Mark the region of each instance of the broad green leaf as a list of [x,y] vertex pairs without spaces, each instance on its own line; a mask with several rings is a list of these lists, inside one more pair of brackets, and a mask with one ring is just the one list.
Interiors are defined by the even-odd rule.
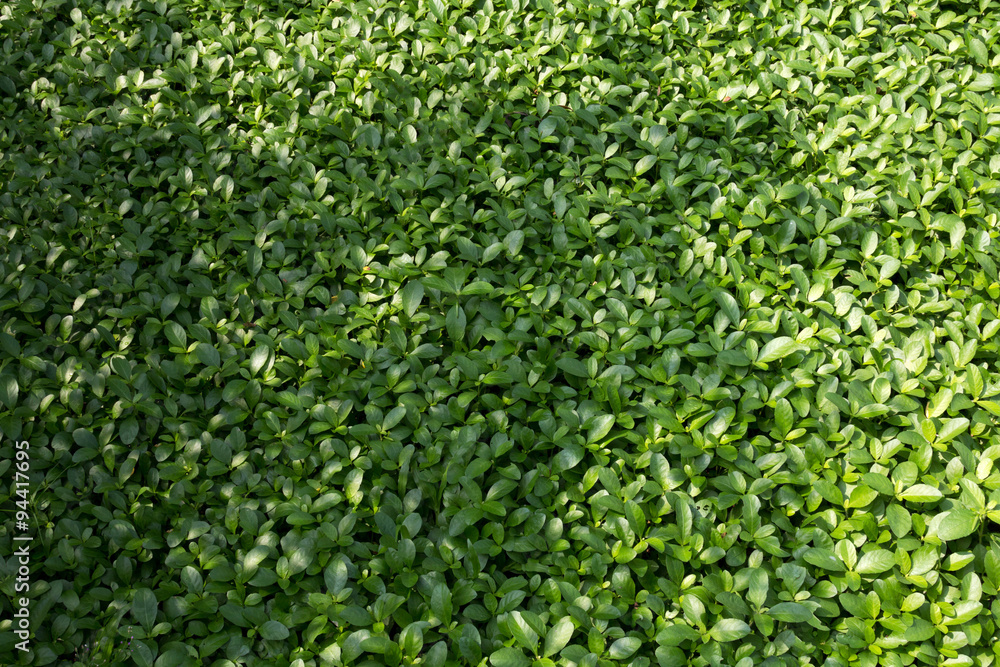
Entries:
[[860,574],[876,574],[884,572],[892,568],[896,562],[892,552],[885,549],[875,549],[862,554],[857,563],[854,570]]
[[504,244],[510,256],[516,256],[521,250],[524,241],[525,235],[523,231],[518,229],[519,230],[513,230],[506,235],[504,240]]
[[653,155],[646,155],[637,162],[635,166],[635,175],[640,176],[651,169],[656,164],[657,156]]
[[968,427],[970,423],[967,418],[961,418],[947,419],[937,435],[937,443],[945,443],[953,439],[965,431]]
[[389,653],[398,646],[392,641],[386,637],[374,636],[362,640],[361,644],[361,648],[365,651],[378,654],[384,654]]
[[257,375],[267,362],[270,355],[270,350],[262,345],[260,345],[255,348],[250,357],[250,368],[251,376]]
[[132,613],[137,622],[141,626],[147,631],[151,629],[155,623],[158,605],[154,592],[148,588],[138,588],[133,592]]
[[463,287],[462,292],[463,295],[479,296],[493,293],[493,287],[490,283],[483,281],[475,281]]
[[489,661],[493,667],[527,667],[532,663],[524,654],[522,650],[510,647],[505,647],[493,652],[490,656]]
[[736,299],[729,293],[718,289],[715,293],[715,297],[722,311],[734,326],[740,325],[740,311]]
[[16,378],[8,374],[0,375],[0,401],[9,409],[15,409],[19,393],[19,385]]
[[658,644],[669,646],[677,646],[688,640],[697,640],[701,638],[701,634],[696,630],[690,626],[683,623],[673,623],[657,633],[656,640]]
[[256,246],[252,246],[247,252],[247,269],[250,276],[256,277],[260,271],[263,263],[263,256],[261,250]]
[[424,286],[419,281],[413,280],[409,280],[402,290],[402,303],[404,311],[408,317],[413,317],[419,307],[424,295]]
[[978,517],[975,512],[964,508],[955,508],[939,515],[939,522],[937,526],[937,536],[943,541],[957,540],[972,534],[978,525]]
[[587,435],[587,442],[592,443],[597,442],[606,437],[611,430],[615,422],[615,417],[612,415],[600,415],[594,419],[593,423]]
[[275,641],[285,639],[290,635],[288,628],[280,622],[275,620],[269,620],[260,627],[260,635],[265,639]]
[[813,487],[820,496],[835,506],[844,506],[844,500],[842,491],[835,485],[824,479],[820,479],[813,482]]
[[792,602],[782,602],[772,607],[768,610],[767,614],[776,620],[791,623],[807,622],[812,617],[812,613],[804,606],[798,603]]
[[626,659],[633,655],[642,645],[642,641],[636,637],[624,637],[612,643],[609,649],[608,654],[611,659],[620,660]]
[[792,199],[806,191],[804,187],[796,183],[786,183],[779,188],[777,195],[777,199],[780,200]]
[[717,641],[722,642],[729,642],[739,640],[751,633],[751,627],[744,621],[736,619],[723,619],[714,625],[710,632],[710,636]]
[[798,344],[791,338],[787,336],[778,336],[771,340],[761,348],[756,361],[759,363],[767,363],[784,358],[799,350],[802,346]]
[[454,341],[461,342],[464,338],[467,320],[464,310],[457,303],[449,311],[446,320],[446,327],[450,338]]
[[970,81],[966,88],[968,90],[974,92],[983,92],[993,90],[997,87],[997,79],[996,75],[989,73],[978,73],[974,80]]
[[508,626],[514,638],[522,646],[536,655],[538,651],[539,636],[530,626],[518,611],[512,611],[508,620]]
[[749,583],[749,588],[747,597],[756,607],[762,607],[765,603],[769,587],[769,578],[766,572],[760,568],[755,568],[750,570]]
[[826,75],[831,77],[840,78],[849,78],[855,76],[855,72],[848,68],[835,66],[826,70]]
[[665,345],[678,345],[687,341],[694,337],[695,333],[689,329],[683,328],[677,328],[665,334],[660,342]]
[[984,43],[979,38],[972,38],[970,44],[970,52],[980,66],[986,66],[988,59],[988,52]]
[[187,348],[187,335],[183,328],[176,322],[171,321],[164,324],[164,332],[171,345],[178,348]]
[[669,480],[670,466],[665,457],[661,453],[657,452],[652,454],[650,461],[651,471],[653,478],[660,486],[664,491],[672,487]]
[[567,645],[574,631],[575,627],[570,617],[566,616],[561,619],[554,625],[550,629],[546,635],[544,649],[543,657],[549,657],[558,653]]
[[[179,304],[181,296],[179,293],[173,292],[174,293],[167,294],[160,303],[160,310],[161,318],[165,318],[173,312]],[[20,353],[18,352],[12,354],[13,357]]]
[[850,506],[856,508],[865,507],[875,501],[879,496],[878,492],[864,485],[858,485],[851,493],[849,500]]
[[911,517],[909,512],[901,506],[896,504],[889,504],[886,509],[886,516],[892,533],[898,538],[906,536],[911,531]]
[[442,583],[437,585],[432,592],[431,605],[431,610],[444,625],[446,627],[451,624],[452,608],[452,593],[448,586]]
[[900,494],[900,499],[916,502],[934,502],[941,499],[943,495],[939,490],[926,484],[916,484],[904,490]]
[[844,565],[836,555],[836,554],[827,549],[817,548],[809,548],[803,555],[804,560],[809,563],[828,571],[839,572],[843,572],[845,569]]

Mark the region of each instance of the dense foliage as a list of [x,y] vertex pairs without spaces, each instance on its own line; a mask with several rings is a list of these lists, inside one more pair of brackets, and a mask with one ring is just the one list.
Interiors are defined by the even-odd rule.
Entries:
[[5,509],[15,509],[14,442],[29,441],[32,467],[32,652],[15,650],[13,520],[0,533],[0,653],[19,665],[78,664],[309,666],[671,667],[992,665],[1000,640],[1000,549],[993,535],[1000,521],[997,228],[999,4],[862,2],[518,0],[425,1],[9,0],[0,7],[0,471]]

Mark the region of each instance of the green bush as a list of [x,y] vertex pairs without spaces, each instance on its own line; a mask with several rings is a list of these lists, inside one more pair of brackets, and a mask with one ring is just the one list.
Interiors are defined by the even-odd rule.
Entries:
[[[839,3],[555,0],[330,2],[203,0],[11,0],[0,7],[0,464],[8,520],[0,534],[0,651],[4,664],[117,664],[231,667],[453,667],[990,666],[998,653],[1000,522],[997,227],[999,3]],[[30,595],[18,591],[18,510],[30,512]],[[30,597],[31,651],[18,650],[20,596]],[[14,484],[24,450],[31,469],[29,488]]]

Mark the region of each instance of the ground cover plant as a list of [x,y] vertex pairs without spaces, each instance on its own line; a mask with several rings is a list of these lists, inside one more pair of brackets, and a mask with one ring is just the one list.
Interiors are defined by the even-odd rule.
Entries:
[[[0,663],[21,665],[559,667],[991,666],[998,656],[1000,473],[997,277],[998,3],[860,2],[397,1],[11,0],[0,7],[0,461],[5,519],[0,535]],[[30,652],[17,649],[18,570],[17,509],[30,512]],[[18,442],[30,443],[31,492],[14,485]]]

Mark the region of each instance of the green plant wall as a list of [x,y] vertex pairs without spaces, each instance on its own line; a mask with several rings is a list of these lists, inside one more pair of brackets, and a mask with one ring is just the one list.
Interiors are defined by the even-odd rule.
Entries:
[[[258,667],[757,667],[990,667],[999,646],[1000,522],[997,225],[998,3],[768,2],[340,2],[12,0],[0,7],[0,493],[0,660],[3,664]],[[20,649],[17,538],[30,542],[30,652]],[[29,451],[30,486],[17,486],[18,452]]]

